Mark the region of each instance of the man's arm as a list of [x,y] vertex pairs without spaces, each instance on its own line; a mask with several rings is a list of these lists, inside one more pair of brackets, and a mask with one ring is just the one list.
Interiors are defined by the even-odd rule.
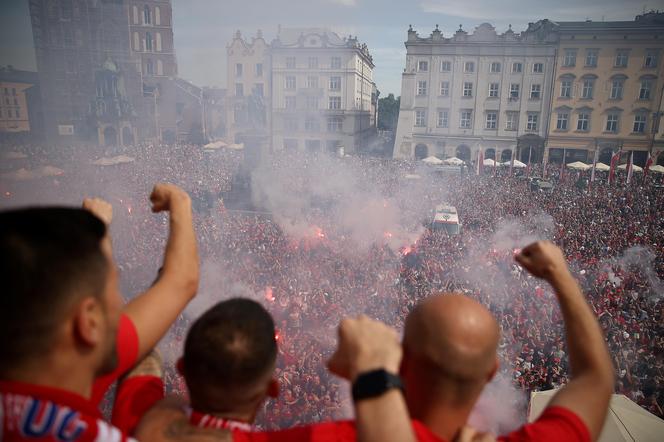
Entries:
[[134,323],[139,340],[138,360],[142,358],[156,345],[196,293],[198,287],[199,269],[196,241],[192,218],[191,201],[186,192],[173,184],[156,184],[150,196],[153,213],[167,211],[170,215],[170,230],[165,252],[162,272],[156,283],[144,293],[131,300],[125,307],[124,311]]
[[[380,322],[372,320],[363,315],[356,319],[345,319],[340,323],[338,348],[328,363],[330,371],[354,383],[359,375],[378,369],[383,369],[392,374],[398,375],[402,356],[402,350],[396,331]],[[392,389],[379,396],[355,401],[355,410],[357,441],[391,441],[406,442],[415,440],[414,434],[403,394],[400,389]]]
[[555,290],[560,306],[565,326],[572,376],[570,382],[558,392],[548,406],[560,406],[572,411],[586,424],[593,440],[598,439],[605,420],[614,384],[614,372],[606,343],[599,324],[584,297],[577,283],[569,271],[561,250],[550,242],[540,241],[526,247],[515,259],[535,276],[547,280]]

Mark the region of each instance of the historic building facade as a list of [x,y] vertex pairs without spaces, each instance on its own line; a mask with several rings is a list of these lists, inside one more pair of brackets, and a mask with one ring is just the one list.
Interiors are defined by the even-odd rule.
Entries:
[[228,67],[229,139],[236,142],[239,133],[261,130],[269,137],[269,147],[274,150],[288,149],[314,151],[345,152],[357,152],[367,147],[376,133],[376,105],[378,93],[373,78],[373,61],[366,45],[360,44],[355,37],[342,38],[332,31],[321,29],[298,29],[280,28],[276,37],[268,46],[261,33],[247,42],[238,31],[228,47]]
[[506,161],[514,154],[524,161],[538,161],[542,157],[551,92],[552,73],[554,69],[555,40],[550,22],[544,22],[539,29],[516,34],[511,29],[499,35],[490,24],[484,23],[469,34],[460,28],[449,39],[437,28],[427,37],[420,37],[412,28],[408,31],[406,67],[402,76],[401,104],[394,150],[394,158],[422,158],[432,155],[443,157],[457,157],[467,161],[477,158],[478,149],[484,150],[485,157]]
[[664,13],[650,13],[635,17],[635,21],[609,22],[557,22],[559,41],[556,59],[554,93],[549,125],[550,129],[546,147],[551,161],[560,162],[565,154],[565,162],[581,161],[592,162],[597,151],[598,160],[608,164],[612,153],[618,150],[634,151],[634,162],[640,166],[644,165],[649,151],[664,149],[663,129],[660,125],[664,77]]
[[34,140],[39,138],[41,134],[41,112],[39,104],[40,97],[38,80],[36,72],[17,70],[10,66],[0,68],[0,134],[4,136],[20,136]]

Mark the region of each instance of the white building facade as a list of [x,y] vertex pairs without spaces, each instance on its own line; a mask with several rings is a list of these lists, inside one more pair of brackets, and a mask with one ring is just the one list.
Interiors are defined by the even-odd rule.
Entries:
[[406,67],[402,76],[401,104],[394,149],[394,158],[422,158],[433,155],[443,158],[455,156],[467,161],[476,160],[479,148],[483,150],[485,157],[508,162],[516,148],[516,157],[525,161],[541,161],[544,148],[544,140],[547,129],[556,47],[556,36],[547,25],[535,32],[514,33],[511,28],[500,36],[490,24],[483,23],[471,35],[461,29],[449,38],[445,38],[438,27],[427,38],[421,38],[411,27],[408,32]]

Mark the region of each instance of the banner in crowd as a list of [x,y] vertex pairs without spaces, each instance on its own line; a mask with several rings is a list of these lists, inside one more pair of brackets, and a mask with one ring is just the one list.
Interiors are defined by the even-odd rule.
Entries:
[[614,182],[615,178],[615,172],[622,153],[622,150],[620,150],[614,154],[611,158],[610,164],[609,177],[608,181],[610,185]]

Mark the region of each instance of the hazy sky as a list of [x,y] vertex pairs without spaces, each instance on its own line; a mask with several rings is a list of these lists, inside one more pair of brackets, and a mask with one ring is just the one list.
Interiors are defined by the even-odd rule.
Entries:
[[[256,29],[262,29],[268,42],[276,36],[277,26],[327,27],[342,35],[357,35],[359,40],[368,44],[376,65],[374,77],[382,97],[391,92],[399,96],[401,75],[405,62],[405,47],[406,31],[410,23],[423,36],[429,35],[438,23],[445,36],[450,36],[462,23],[465,30],[470,31],[482,22],[491,22],[501,33],[511,24],[516,32],[524,30],[528,23],[543,18],[555,20],[631,20],[645,9],[664,8],[664,0],[423,0],[406,0],[398,2],[391,0],[172,0],[174,12],[174,34],[180,76],[199,85],[225,86],[225,47],[238,28],[247,36],[255,35]],[[0,0],[0,65],[12,64],[22,69],[36,69],[34,58],[27,0]]]

